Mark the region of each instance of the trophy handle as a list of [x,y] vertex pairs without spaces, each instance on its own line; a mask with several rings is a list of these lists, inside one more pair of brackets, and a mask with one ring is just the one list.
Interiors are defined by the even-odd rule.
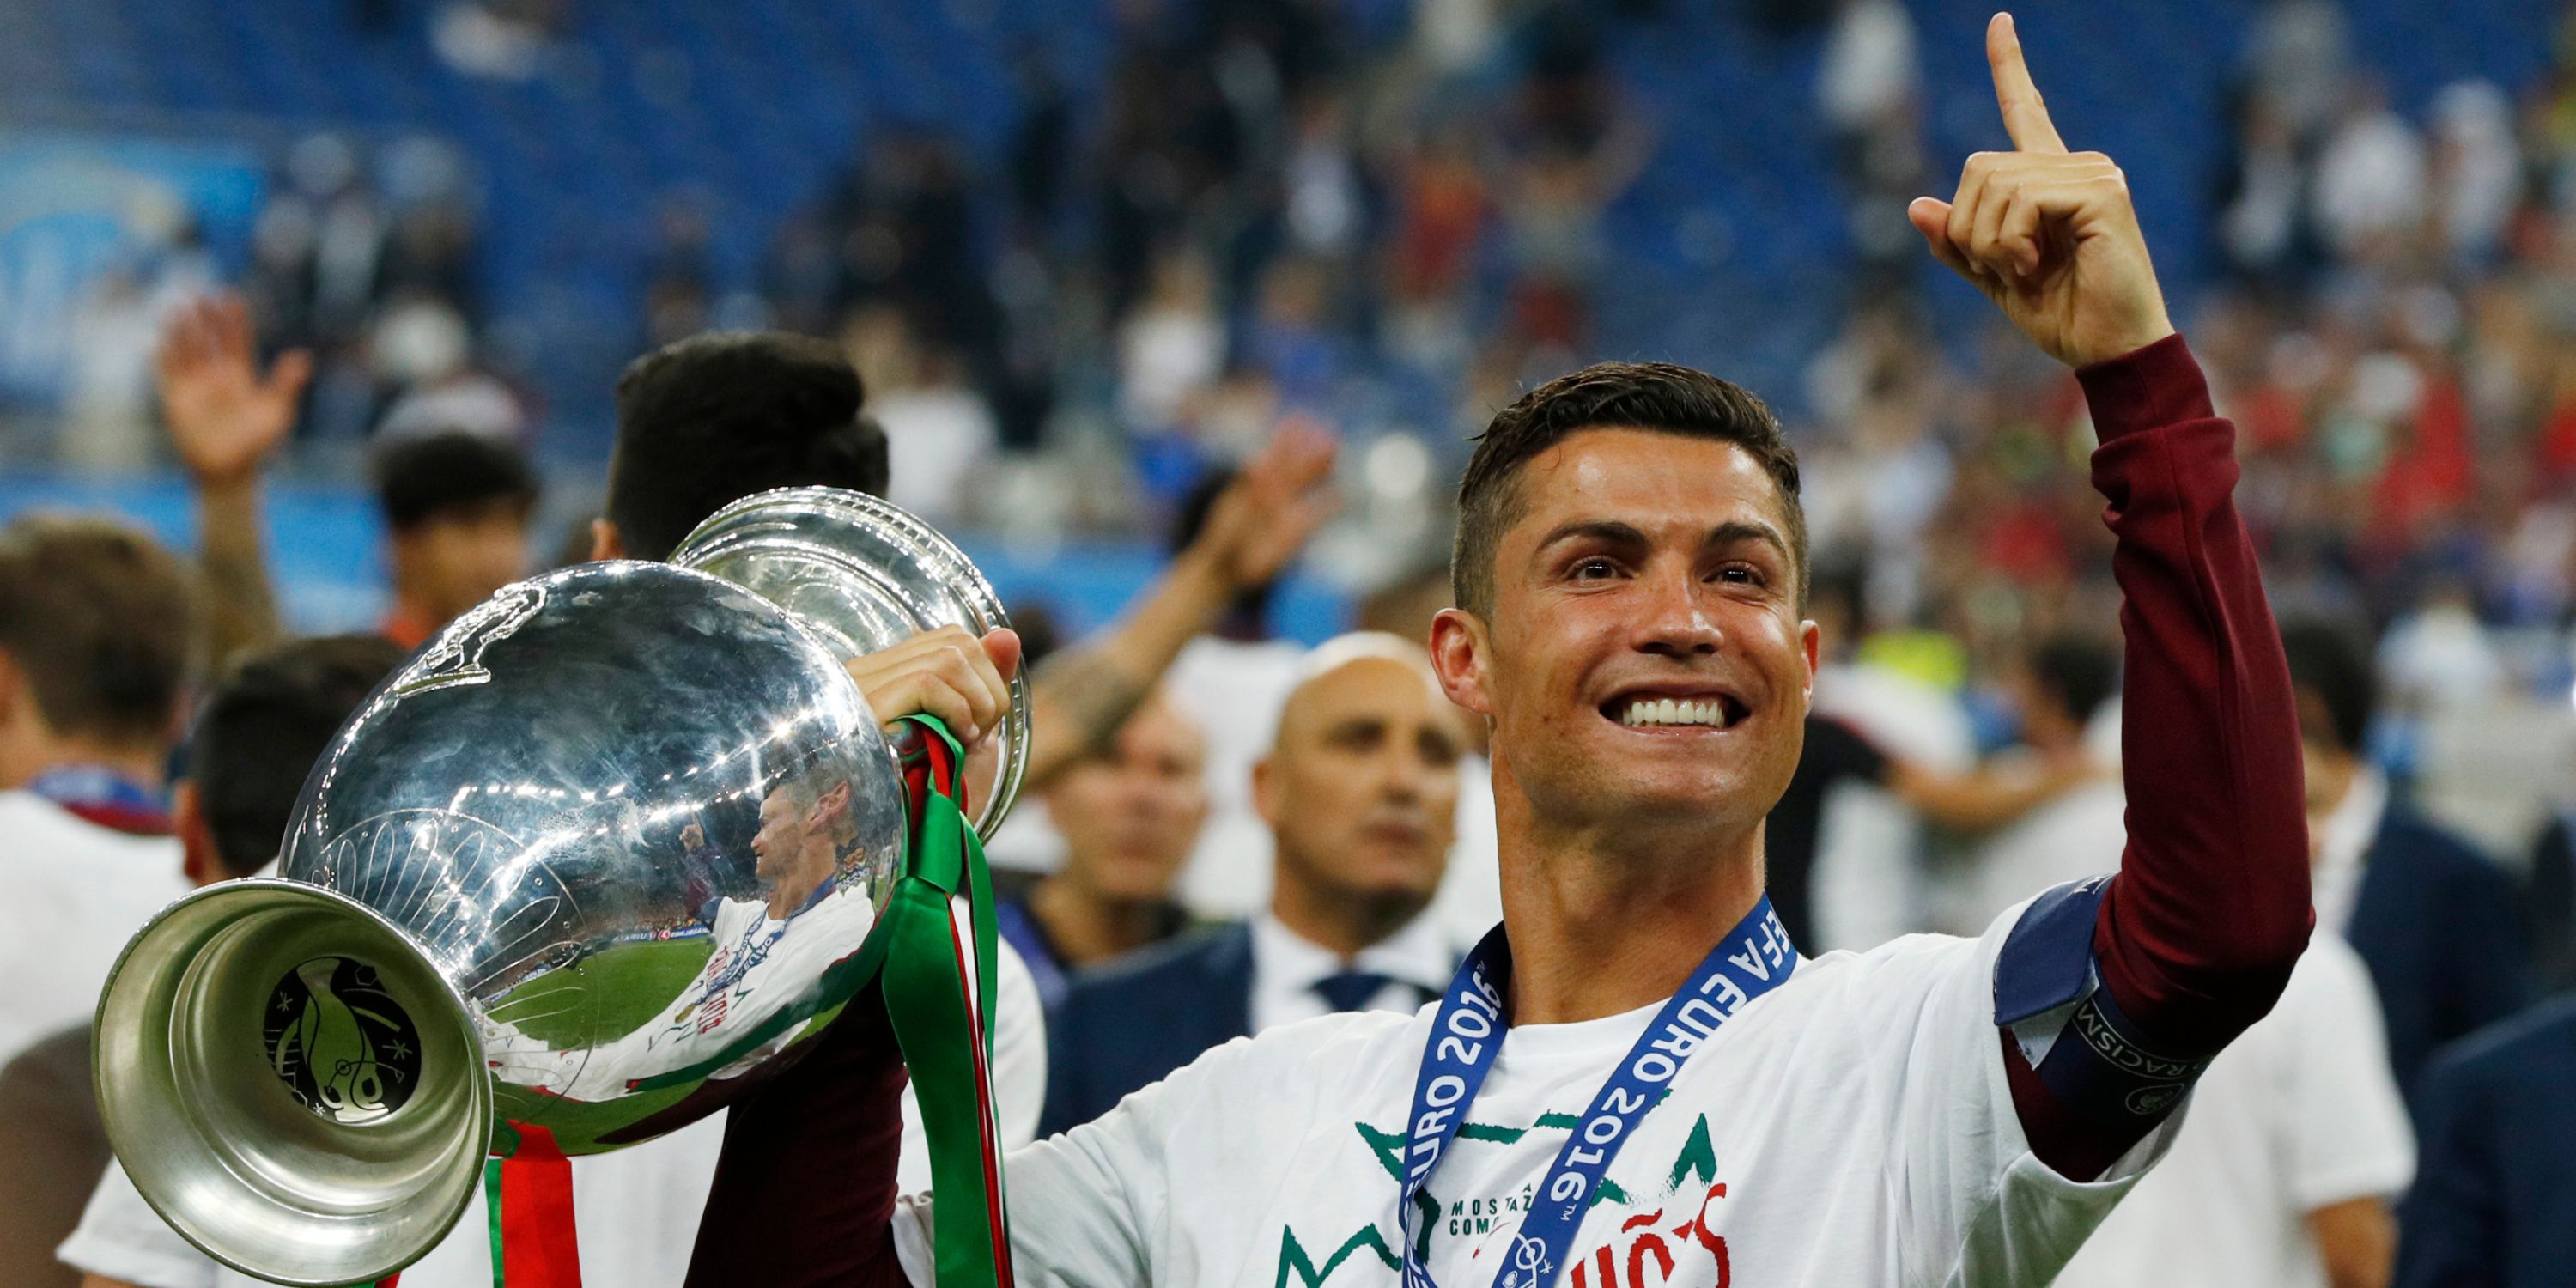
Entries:
[[103,989],[93,1034],[93,1081],[110,1143],[140,1192],[170,1226],[210,1258],[248,1274],[312,1288],[376,1280],[425,1255],[455,1224],[480,1187],[492,1130],[492,1085],[465,1001],[426,954],[380,913],[331,890],[281,879],[246,879],[211,885],[171,904],[129,942]]

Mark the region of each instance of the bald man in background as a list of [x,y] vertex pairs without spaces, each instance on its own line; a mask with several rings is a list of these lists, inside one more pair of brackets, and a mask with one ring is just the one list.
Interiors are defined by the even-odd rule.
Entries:
[[1340,1011],[1371,1009],[1413,1011],[1433,998],[1454,971],[1460,954],[1439,920],[1425,915],[1440,885],[1456,830],[1462,733],[1419,647],[1391,634],[1360,633],[1332,639],[1309,655],[1283,706],[1271,752],[1253,768],[1253,801],[1276,842],[1269,909],[1256,917],[1148,951],[1074,981],[1055,1024],[1042,1135],[1080,1124],[1223,1042],[1286,1023]]

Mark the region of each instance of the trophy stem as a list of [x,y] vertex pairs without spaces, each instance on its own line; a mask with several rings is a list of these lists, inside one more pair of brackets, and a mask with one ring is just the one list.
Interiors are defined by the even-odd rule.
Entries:
[[425,954],[380,914],[333,891],[295,882],[249,879],[211,886],[165,908],[128,946],[103,991],[95,1028],[94,1076],[109,1137],[136,1186],[175,1230],[219,1263],[274,1279],[279,1267],[296,1267],[290,1285],[333,1285],[375,1280],[423,1256],[457,1222],[479,1185],[492,1131],[490,1081],[464,1000]]

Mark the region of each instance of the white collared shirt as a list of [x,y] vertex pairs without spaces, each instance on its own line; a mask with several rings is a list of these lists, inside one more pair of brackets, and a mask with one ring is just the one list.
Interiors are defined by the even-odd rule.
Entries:
[[2388,785],[2379,769],[2366,765],[2357,770],[2343,799],[2319,824],[2318,850],[2312,874],[2314,907],[2318,924],[2341,933],[2347,930],[2364,874],[2366,855],[2380,832],[2388,804]]
[[1439,995],[1454,974],[1460,958],[1439,918],[1420,914],[1393,935],[1363,950],[1348,963],[1330,950],[1303,938],[1266,910],[1251,920],[1253,975],[1249,1015],[1254,1033],[1331,1013],[1333,1008],[1314,989],[1316,982],[1352,970],[1380,973],[1395,981],[1381,988],[1362,1009],[1411,1013]]

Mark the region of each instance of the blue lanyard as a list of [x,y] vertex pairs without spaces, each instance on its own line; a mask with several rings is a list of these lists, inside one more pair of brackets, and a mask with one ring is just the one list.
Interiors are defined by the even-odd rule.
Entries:
[[[1554,1283],[1585,1211],[1619,1149],[1697,1049],[1735,1012],[1787,979],[1797,965],[1795,949],[1766,896],[1717,944],[1664,1006],[1603,1085],[1537,1188],[1512,1246],[1497,1273],[1496,1288],[1547,1288]],[[1438,1288],[1418,1256],[1417,1196],[1454,1138],[1502,1045],[1508,1021],[1502,990],[1511,966],[1504,927],[1496,926],[1472,951],[1438,1006],[1412,1100],[1398,1203],[1405,1288]]]
[[27,790],[66,808],[87,807],[156,814],[166,807],[160,794],[118,771],[92,764],[59,765],[39,773],[25,784]]

